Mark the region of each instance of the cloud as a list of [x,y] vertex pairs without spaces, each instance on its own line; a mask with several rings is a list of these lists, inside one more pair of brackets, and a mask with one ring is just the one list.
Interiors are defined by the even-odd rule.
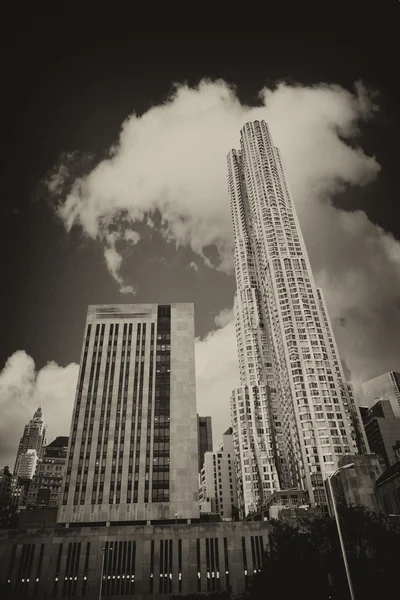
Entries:
[[197,272],[199,271],[199,267],[197,263],[193,261],[189,264],[190,268]]
[[232,389],[239,385],[237,351],[234,322],[230,321],[218,330],[210,332],[204,339],[196,339],[195,351],[196,365],[196,376],[198,413],[203,416],[212,416],[212,421],[214,448],[221,441],[222,435],[230,426],[230,397]]
[[40,405],[43,409],[44,418],[48,428],[48,441],[52,441],[57,435],[69,435],[71,418],[78,374],[78,365],[72,363],[64,367],[58,366],[55,362],[50,362],[37,372],[33,359],[25,351],[19,350],[8,359],[4,368],[0,373],[0,410],[2,416],[0,422],[0,468],[6,464],[13,470],[19,441],[25,425],[31,419],[35,411]]
[[215,317],[214,320],[215,324],[217,327],[222,328],[231,323],[234,319],[233,309],[224,308],[226,309],[222,309]]
[[[189,246],[208,266],[232,273],[232,230],[227,193],[225,157],[230,148],[239,146],[239,130],[247,120],[264,119],[269,123],[275,144],[279,146],[317,283],[322,286],[335,329],[340,349],[354,380],[365,379],[385,370],[399,368],[400,348],[398,343],[400,284],[399,266],[400,254],[398,242],[370,222],[364,212],[346,212],[333,206],[332,200],[337,193],[367,184],[377,177],[380,169],[374,157],[367,156],[357,144],[364,121],[369,120],[377,109],[375,95],[359,83],[352,94],[339,86],[322,84],[310,87],[283,84],[261,90],[259,107],[251,107],[241,104],[234,90],[222,81],[202,81],[198,87],[178,86],[164,104],[153,107],[141,116],[133,114],[123,123],[118,142],[111,150],[108,157],[85,170],[74,165],[74,178],[69,168],[57,171],[58,179],[53,184],[55,208],[68,230],[76,225],[89,237],[100,240],[105,246],[105,257],[110,272],[121,286],[125,285],[120,275],[121,251],[126,230],[134,231],[136,225],[143,223],[158,230],[163,237],[177,246]],[[209,343],[213,348],[225,331],[224,327],[201,342],[203,350]],[[221,362],[230,348],[225,348],[217,359],[215,369],[220,365],[221,375],[230,371]],[[212,246],[216,249],[217,259],[211,262],[204,251]],[[199,388],[200,403],[209,402],[208,397],[202,397],[202,384]],[[109,236],[114,233],[119,237],[113,245]],[[161,214],[160,226],[152,217]],[[220,397],[221,406],[229,400]]]

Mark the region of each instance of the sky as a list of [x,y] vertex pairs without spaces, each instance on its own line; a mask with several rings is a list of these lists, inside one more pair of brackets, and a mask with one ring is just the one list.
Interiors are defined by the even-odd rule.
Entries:
[[116,42],[77,28],[72,45],[69,38],[35,29],[31,36],[3,41],[14,61],[2,61],[4,89],[1,114],[1,189],[2,333],[0,340],[0,465],[13,465],[22,428],[40,404],[43,408],[49,440],[69,432],[87,304],[135,302],[195,302],[197,400],[199,414],[212,415],[215,446],[229,424],[229,395],[238,380],[232,309],[235,283],[232,267],[233,242],[226,185],[225,155],[240,144],[240,128],[249,120],[266,118],[283,160],[317,284],[323,288],[341,354],[350,379],[358,386],[362,381],[386,371],[400,369],[400,227],[397,184],[397,142],[399,135],[399,84],[387,57],[395,55],[395,38],[389,35],[377,45],[367,33],[211,33],[163,34],[131,32],[131,37]]

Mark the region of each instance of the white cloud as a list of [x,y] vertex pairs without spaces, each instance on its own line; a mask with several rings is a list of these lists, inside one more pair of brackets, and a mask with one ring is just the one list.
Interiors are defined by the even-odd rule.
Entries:
[[224,308],[214,317],[214,321],[216,326],[220,328],[224,327],[228,324],[232,322],[234,318],[233,309]]
[[[357,144],[357,136],[363,122],[376,110],[373,97],[362,85],[357,85],[354,95],[335,85],[307,87],[280,84],[274,89],[261,90],[259,108],[243,106],[227,83],[203,81],[196,89],[178,85],[173,95],[162,105],[153,107],[141,116],[133,115],[123,123],[118,145],[113,148],[111,159],[100,162],[87,176],[77,179],[66,197],[58,197],[57,210],[67,228],[78,224],[89,237],[101,239],[106,246],[105,257],[110,271],[120,285],[124,285],[120,275],[121,255],[108,237],[117,231],[118,243],[122,243],[125,229],[133,230],[139,221],[155,228],[152,216],[157,209],[162,217],[162,236],[178,245],[188,245],[211,267],[210,261],[204,256],[204,248],[214,244],[220,257],[216,268],[227,271],[232,268],[232,231],[226,185],[225,157],[230,148],[239,146],[239,129],[247,120],[264,119],[269,123],[275,143],[280,149],[317,282],[323,288],[330,313],[334,321],[340,350],[355,379],[364,379],[391,368],[399,368],[400,348],[398,343],[400,283],[399,266],[399,244],[389,235],[373,225],[362,211],[351,213],[334,208],[330,202],[336,193],[352,186],[363,186],[377,177],[380,168],[373,156],[368,158]],[[199,344],[203,349],[221,339],[224,328]],[[221,377],[228,372],[221,362],[232,349],[224,348],[216,364],[221,366]],[[199,403],[208,402],[202,395],[203,386],[199,385]],[[62,189],[60,178],[63,172],[59,171],[55,191]]]
[[198,412],[201,416],[212,416],[212,422],[214,446],[216,447],[221,440],[221,435],[231,426],[229,405],[231,392],[239,383],[236,340],[234,322],[230,321],[221,328],[211,332],[202,340],[196,339],[195,353],[196,363],[197,402]]
[[190,268],[197,272],[199,271],[199,267],[197,263],[193,261],[189,264]]
[[50,362],[41,369],[36,372],[34,361],[25,351],[19,350],[10,357],[0,375],[0,411],[2,416],[0,422],[0,468],[6,464],[13,470],[19,441],[25,425],[31,418],[38,407],[42,407],[45,421],[48,426],[48,440],[52,441],[57,435],[69,435],[72,412],[78,374],[78,365],[72,363],[64,367],[58,366],[55,362]]

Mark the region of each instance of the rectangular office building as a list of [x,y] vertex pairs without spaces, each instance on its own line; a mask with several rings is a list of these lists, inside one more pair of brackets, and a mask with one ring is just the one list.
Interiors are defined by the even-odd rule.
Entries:
[[195,383],[194,346],[194,306],[188,302],[168,305],[147,304],[103,305],[89,306],[83,344],[80,369],[69,443],[67,465],[62,501],[58,515],[58,522],[69,524],[168,521],[195,519],[199,517],[198,490],[197,421]]

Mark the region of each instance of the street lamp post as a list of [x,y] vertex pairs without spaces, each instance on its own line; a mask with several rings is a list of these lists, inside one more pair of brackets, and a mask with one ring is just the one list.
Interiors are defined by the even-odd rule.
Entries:
[[351,600],[355,600],[355,596],[349,567],[345,548],[340,524],[338,515],[337,508],[332,486],[332,479],[340,470],[349,468],[354,467],[354,463],[350,463],[341,467],[334,473],[328,478],[328,482],[332,503],[334,515],[335,520],[338,532],[342,555],[346,573]]
[[[100,579],[99,600],[101,600],[102,596],[102,586],[104,569],[105,555],[105,547],[103,547],[102,552],[102,561]],[[109,551],[112,551],[112,548],[109,548]]]

